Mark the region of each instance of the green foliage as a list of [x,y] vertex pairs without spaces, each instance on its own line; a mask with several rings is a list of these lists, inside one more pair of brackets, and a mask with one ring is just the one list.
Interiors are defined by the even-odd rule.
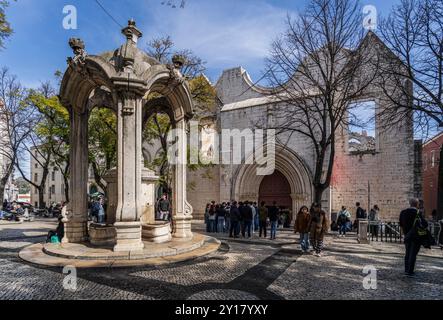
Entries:
[[6,40],[13,32],[10,23],[7,21],[5,9],[9,6],[10,1],[6,0],[0,0],[0,49],[4,48],[4,40]]
[[213,106],[215,102],[216,97],[216,93],[215,89],[204,75],[200,75],[188,81],[189,82],[190,90],[195,103],[199,106],[203,105],[207,105],[209,107]]
[[57,96],[45,97],[43,94],[32,90],[29,96],[29,101],[33,106],[37,108],[38,112],[42,115],[41,120],[37,125],[34,132],[39,136],[41,140],[51,142],[49,141],[68,142],[69,140],[69,114],[65,107],[62,106]]
[[31,188],[29,183],[25,180],[22,178],[18,178],[14,180],[14,184],[18,187],[20,195],[21,194],[25,194],[30,193]]
[[89,160],[98,167],[101,177],[108,170],[116,166],[117,162],[117,122],[115,113],[112,110],[104,108],[96,108],[92,110],[89,119]]

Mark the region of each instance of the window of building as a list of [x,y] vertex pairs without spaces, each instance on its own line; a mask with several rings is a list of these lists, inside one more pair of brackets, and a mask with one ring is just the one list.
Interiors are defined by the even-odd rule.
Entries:
[[371,100],[369,101],[363,101],[351,103],[348,108],[349,116],[348,120],[349,124],[348,128],[349,132],[348,145],[349,152],[359,152],[372,151],[376,150],[375,118],[376,106],[375,101]]
[[34,182],[37,182],[38,180],[38,173],[35,173],[34,176]]
[[37,169],[38,168],[38,164],[36,162],[35,164],[35,168]]
[[52,171],[52,181],[55,181],[55,171]]
[[35,190],[35,194],[38,194],[38,188],[36,186],[34,192]]
[[425,172],[427,170],[427,166],[428,158],[426,153],[424,153],[423,156],[423,168]]
[[55,194],[55,185],[52,185],[51,189],[51,193],[54,194]]
[[435,162],[435,150],[432,150],[431,153],[431,160],[430,158],[431,162],[431,168],[434,168],[436,160]]

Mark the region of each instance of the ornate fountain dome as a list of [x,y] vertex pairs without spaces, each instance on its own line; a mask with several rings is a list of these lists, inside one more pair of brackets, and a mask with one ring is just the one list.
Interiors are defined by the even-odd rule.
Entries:
[[160,62],[148,55],[137,47],[138,40],[142,37],[141,31],[137,28],[134,20],[128,20],[128,26],[121,31],[127,37],[127,42],[114,51],[109,51],[99,55],[109,63],[115,67],[117,71],[125,70],[126,71],[132,70],[137,76],[142,77],[145,72],[151,67],[155,65],[160,65]]

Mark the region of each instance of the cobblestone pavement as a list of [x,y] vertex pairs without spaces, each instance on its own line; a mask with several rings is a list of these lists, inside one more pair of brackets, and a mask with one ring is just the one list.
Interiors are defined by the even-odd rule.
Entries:
[[[222,235],[216,236],[223,241],[220,250],[216,253],[190,261],[159,267],[78,269],[77,291],[64,290],[62,284],[65,276],[60,268],[45,268],[27,264],[18,258],[18,252],[27,245],[44,241],[48,230],[55,229],[56,220],[40,219],[33,222],[18,224],[0,224],[0,299],[197,299],[237,300],[250,299],[435,299],[443,299],[443,252],[439,250],[422,250],[417,263],[418,276],[414,279],[406,278],[402,275],[403,247],[398,244],[381,244],[361,245],[356,243],[355,237],[341,238],[330,236],[326,238],[324,256],[319,258],[311,255],[302,255],[299,249],[298,238],[291,231],[280,231],[277,240],[247,239],[230,239]],[[377,271],[377,289],[363,289],[363,267],[373,265]],[[193,228],[198,232],[203,232],[203,225],[197,222]]]

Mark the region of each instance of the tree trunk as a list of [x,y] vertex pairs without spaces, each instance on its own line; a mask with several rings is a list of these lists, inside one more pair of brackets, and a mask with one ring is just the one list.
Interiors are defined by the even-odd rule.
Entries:
[[1,198],[0,199],[2,204],[3,202],[3,201],[5,198],[4,191],[5,193],[5,183],[4,185],[1,181],[0,184],[0,194]]
[[44,202],[44,193],[45,185],[41,185],[38,187],[39,199],[39,208],[41,209],[45,209],[46,205]]
[[318,187],[314,186],[314,202],[320,204],[321,204],[322,200],[322,196],[325,189],[322,187]]
[[68,160],[67,162],[64,169],[63,173],[64,185],[64,189],[66,203],[70,201],[69,192],[69,171],[70,163]]
[[437,216],[438,220],[439,220],[443,219],[443,146],[442,146],[440,151],[439,168],[438,180],[437,207]]
[[105,194],[107,193],[107,187],[105,183],[103,183],[102,175],[100,174],[98,165],[97,164],[95,161],[91,161],[92,166],[93,170],[94,177],[95,183],[96,183],[98,187],[100,187]]
[[69,202],[70,198],[69,197],[69,181],[65,176],[64,179],[64,188],[65,198],[66,202]]

